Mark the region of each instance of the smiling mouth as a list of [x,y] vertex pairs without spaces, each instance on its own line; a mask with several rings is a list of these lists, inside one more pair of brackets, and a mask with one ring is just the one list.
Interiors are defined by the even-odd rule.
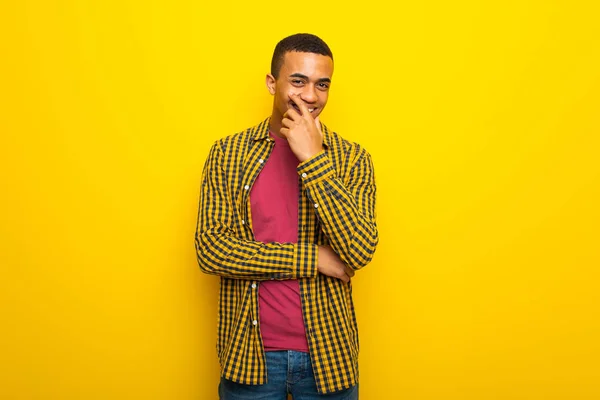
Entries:
[[[300,109],[296,104],[292,102],[291,104],[294,109],[301,114],[302,114],[301,110]],[[313,108],[307,107],[310,113],[313,114],[317,109],[317,107],[311,107]]]

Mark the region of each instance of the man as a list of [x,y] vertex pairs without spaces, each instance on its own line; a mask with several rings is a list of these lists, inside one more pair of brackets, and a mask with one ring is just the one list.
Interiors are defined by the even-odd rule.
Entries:
[[333,71],[333,56],[327,44],[312,34],[297,34],[284,39],[276,45],[266,86],[274,97],[272,115],[256,126],[218,141],[212,147],[204,168],[197,229],[195,241],[199,265],[203,272],[221,277],[218,317],[218,336],[217,351],[221,366],[220,398],[224,400],[255,399],[286,399],[289,392],[295,399],[358,399],[358,335],[350,281],[355,272],[370,263],[379,240],[375,219],[375,184],[371,156],[357,144],[346,141],[318,121],[327,102]]

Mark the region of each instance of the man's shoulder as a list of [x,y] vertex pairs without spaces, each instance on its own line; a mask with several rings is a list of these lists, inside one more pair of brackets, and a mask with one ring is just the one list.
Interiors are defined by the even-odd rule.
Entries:
[[238,149],[240,145],[248,143],[252,140],[263,135],[268,135],[269,120],[268,118],[255,125],[234,133],[229,134],[219,139],[214,144],[218,146],[223,150],[233,147]]
[[368,152],[362,145],[357,142],[347,139],[337,132],[329,129],[328,127],[325,127],[325,140],[329,146],[331,148],[335,151],[339,151],[353,158],[358,158],[366,156],[368,157],[370,156]]

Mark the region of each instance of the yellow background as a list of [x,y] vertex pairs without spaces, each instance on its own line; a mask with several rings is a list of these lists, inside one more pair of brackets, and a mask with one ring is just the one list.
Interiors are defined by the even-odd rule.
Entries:
[[275,43],[286,35],[304,31],[319,34],[334,51],[336,70],[324,121],[339,133],[364,145],[373,155],[378,186],[378,218],[381,240],[375,261],[353,279],[361,337],[361,398],[423,400],[600,399],[600,247],[600,13],[596,1],[412,1],[393,6],[376,0],[362,4],[299,2],[235,2],[110,0],[100,1],[68,0],[46,1],[4,0],[0,6],[0,258],[1,342],[0,399],[215,399],[219,371],[215,351],[218,278],[202,274],[197,267],[193,243],[201,169],[213,140],[257,123],[269,114],[272,100],[263,84]]

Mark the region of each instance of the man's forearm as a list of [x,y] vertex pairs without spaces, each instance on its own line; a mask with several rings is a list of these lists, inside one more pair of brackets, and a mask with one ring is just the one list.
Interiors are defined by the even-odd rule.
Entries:
[[315,244],[267,243],[243,240],[221,232],[217,229],[209,229],[196,234],[196,249],[199,266],[203,272],[234,279],[247,279],[256,280],[314,278],[317,273],[317,266],[318,248]]
[[307,195],[314,207],[314,211],[318,217],[325,234],[328,238],[331,246],[344,262],[354,269],[360,269],[371,261],[378,243],[378,233],[375,221],[375,187],[373,167],[369,155],[363,151],[353,168],[349,184],[345,185],[336,175],[333,166],[324,151],[312,159],[300,165],[298,169]]

